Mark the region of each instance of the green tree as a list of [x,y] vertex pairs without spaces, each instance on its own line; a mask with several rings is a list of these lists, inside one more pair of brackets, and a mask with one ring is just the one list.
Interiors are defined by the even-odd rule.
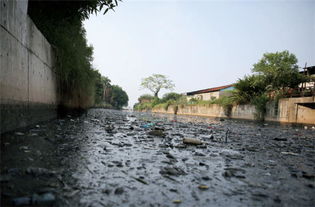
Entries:
[[143,79],[141,83],[141,87],[144,88],[149,89],[154,95],[154,97],[158,98],[158,94],[162,88],[163,89],[173,90],[175,86],[171,80],[167,79],[167,77],[163,75],[159,74],[155,74]]
[[87,44],[86,33],[82,21],[88,18],[90,14],[96,14],[105,8],[105,12],[117,6],[117,1],[113,0],[87,0],[83,1],[71,0],[29,0],[28,9],[28,13],[35,24],[44,35],[52,46],[55,52],[57,73],[59,81],[58,85],[60,93],[60,105],[67,108],[86,108],[93,105],[99,94],[97,94],[97,85],[100,75],[98,71],[94,70],[91,63],[92,61],[93,47]]
[[232,98],[236,103],[241,104],[245,104],[250,102],[252,98],[256,96],[260,96],[261,94],[265,93],[266,89],[266,84],[264,80],[264,77],[260,75],[249,75],[251,76],[246,76],[242,79],[239,79],[235,85],[235,89],[232,92]]
[[298,61],[295,55],[285,50],[285,51],[273,53],[265,53],[262,58],[258,63],[254,64],[252,71],[257,73],[263,77],[265,83],[269,90],[284,90],[287,88],[295,88],[304,80],[302,75],[299,72],[297,63]]
[[283,52],[269,53],[265,53],[261,59],[254,66],[252,70],[255,74],[248,76],[246,76],[242,79],[241,79],[236,83],[232,98],[235,102],[241,104],[250,103],[254,105],[256,109],[256,119],[263,120],[266,113],[266,103],[272,100],[276,100],[282,96],[286,93],[288,89],[293,88],[297,88],[300,83],[306,80],[304,76],[300,74],[298,70],[297,59],[295,55],[290,53],[287,51],[281,51]]
[[110,104],[115,108],[117,109],[121,109],[123,106],[127,106],[128,105],[128,101],[129,99],[127,94],[121,87],[117,85],[113,85],[112,87],[111,96],[111,100]]
[[105,102],[109,102],[108,96],[110,96],[111,95],[105,92],[108,92],[108,89],[111,89],[111,81],[108,77],[102,76],[98,73],[97,76],[95,86],[95,104],[101,104]]
[[54,18],[62,19],[63,18],[69,18],[78,17],[82,20],[89,18],[89,14],[96,14],[102,11],[103,8],[105,8],[104,15],[107,11],[112,10],[118,5],[118,1],[122,1],[120,0],[63,0],[29,0],[28,11],[31,14],[37,13],[38,15],[45,16],[55,16]]

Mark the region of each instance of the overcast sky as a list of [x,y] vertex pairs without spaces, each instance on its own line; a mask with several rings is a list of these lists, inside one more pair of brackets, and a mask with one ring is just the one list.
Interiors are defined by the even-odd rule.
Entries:
[[[236,82],[240,78],[251,73],[252,65],[258,61],[265,52],[272,52],[288,50],[297,56],[300,66],[309,65],[315,65],[315,0],[304,1],[300,0],[292,1],[263,1],[259,0],[243,1],[229,0],[223,1],[197,0],[145,0],[141,1],[133,0],[125,0],[120,3],[115,12],[109,12],[105,15],[92,16],[84,23],[88,41],[94,48],[94,58],[93,65],[99,70],[101,74],[110,78],[113,84],[119,84],[129,95],[129,106],[133,105],[141,94],[150,92],[146,90],[140,90],[141,79],[156,73],[163,74],[169,77],[176,85],[175,92],[179,93],[219,86]],[[162,91],[162,95],[168,91]]]

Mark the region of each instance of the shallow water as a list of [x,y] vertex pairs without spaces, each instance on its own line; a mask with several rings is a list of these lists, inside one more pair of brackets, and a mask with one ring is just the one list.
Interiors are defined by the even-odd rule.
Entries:
[[[141,113],[99,109],[91,109],[86,116],[65,118],[46,123],[27,130],[6,134],[1,137],[1,205],[6,206],[13,205],[14,199],[22,197],[34,198],[34,195],[51,194],[55,196],[54,200],[39,205],[64,206],[231,206],[314,206],[315,200],[315,130],[269,123],[261,124],[245,121],[213,119],[209,118]],[[204,145],[196,146],[183,144],[183,138],[194,138],[202,141]],[[157,129],[163,136],[150,135],[150,131]]]

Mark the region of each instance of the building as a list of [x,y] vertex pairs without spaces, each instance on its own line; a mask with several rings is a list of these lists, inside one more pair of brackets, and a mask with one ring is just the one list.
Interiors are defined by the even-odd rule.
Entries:
[[229,84],[231,85],[226,85],[217,87],[200,90],[189,92],[186,93],[187,97],[188,101],[189,100],[193,98],[199,100],[212,100],[217,99],[223,96],[227,96],[231,94],[231,90],[235,89],[234,88],[234,84]]
[[311,66],[303,68],[303,71],[300,71],[300,74],[302,74],[308,77],[309,79],[309,81],[301,84],[299,86],[300,89],[305,90],[310,90],[314,92],[315,84],[315,66]]

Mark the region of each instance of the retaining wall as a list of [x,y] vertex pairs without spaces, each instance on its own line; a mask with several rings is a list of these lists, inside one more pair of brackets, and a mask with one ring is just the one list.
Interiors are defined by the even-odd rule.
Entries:
[[43,121],[55,118],[57,115],[56,111],[58,102],[57,83],[57,79],[54,64],[54,54],[51,46],[34,24],[27,14],[28,0],[21,1],[17,0],[0,0],[0,95],[0,112],[1,118],[0,127],[1,125],[0,133],[23,127]]
[[[310,108],[301,105],[301,103],[312,103],[315,105],[315,97],[302,97],[300,98],[284,98],[279,100],[278,107],[275,103],[271,103],[267,105],[267,112],[265,118],[267,121],[271,121],[291,123],[315,124],[315,109]],[[200,116],[215,117],[228,118],[224,110],[224,108],[217,104],[213,104],[204,106],[200,105],[177,106],[169,106],[167,110],[163,108],[154,108],[151,112],[158,113],[163,113],[183,115],[193,115]],[[232,109],[229,118],[240,119],[254,120],[256,111],[254,105],[237,105],[232,107]]]

